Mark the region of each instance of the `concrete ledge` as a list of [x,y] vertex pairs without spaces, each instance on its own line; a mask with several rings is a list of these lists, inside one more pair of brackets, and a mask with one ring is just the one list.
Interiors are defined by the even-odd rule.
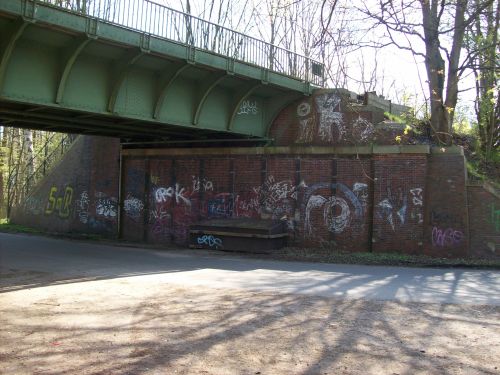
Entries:
[[430,154],[430,147],[427,145],[373,145],[373,154]]
[[463,147],[454,145],[454,146],[445,147],[433,146],[431,148],[431,154],[436,155],[459,155],[464,156],[464,154]]
[[122,156],[201,156],[212,155],[223,156],[246,155],[330,155],[349,155],[353,156],[362,155],[385,154],[430,154],[430,149],[428,145],[382,146],[344,146],[334,147],[312,146],[263,147],[238,147],[216,148],[185,148],[151,149],[122,149]]

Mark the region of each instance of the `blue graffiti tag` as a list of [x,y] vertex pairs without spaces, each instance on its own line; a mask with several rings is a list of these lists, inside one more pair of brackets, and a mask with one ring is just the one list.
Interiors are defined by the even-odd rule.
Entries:
[[213,236],[214,235],[204,235],[197,238],[197,241],[199,245],[207,245],[208,247],[218,249],[223,247],[223,244],[221,239]]

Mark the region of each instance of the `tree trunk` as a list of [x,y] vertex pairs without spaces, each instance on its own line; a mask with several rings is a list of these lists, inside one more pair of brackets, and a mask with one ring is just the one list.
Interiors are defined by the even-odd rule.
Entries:
[[[447,76],[445,69],[445,63],[442,57],[439,42],[440,35],[439,30],[440,14],[443,9],[439,10],[439,6],[444,6],[439,0],[420,0],[422,11],[422,17],[425,39],[426,52],[425,50],[427,72],[431,105],[431,127],[435,139],[439,144],[450,145],[452,139],[451,134],[455,108],[457,103],[458,95],[458,90],[460,53],[462,48],[465,30],[465,12],[467,5],[467,0],[458,0],[455,5],[454,23],[451,49],[448,58]],[[446,93],[444,89],[445,76],[446,78]]]
[[443,93],[444,89],[445,63],[440,53],[439,34],[439,24],[436,0],[432,1],[432,4],[425,0],[421,0],[422,12],[422,19],[424,28],[425,42],[426,70],[427,72],[430,98],[431,118],[431,129],[436,141],[441,144],[446,144],[450,141],[446,138],[449,133],[448,128],[448,118],[444,106]]
[[34,161],[33,142],[33,132],[30,130],[23,130],[24,140],[24,153],[26,162],[25,175],[21,177],[23,177],[25,188],[22,193],[24,194],[30,189],[32,182],[33,177],[35,160]]

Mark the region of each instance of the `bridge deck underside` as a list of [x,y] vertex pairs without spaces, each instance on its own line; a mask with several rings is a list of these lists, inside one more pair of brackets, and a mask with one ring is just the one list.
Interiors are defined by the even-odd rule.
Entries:
[[311,88],[305,83],[261,69],[165,40],[156,40],[139,32],[104,23],[81,16],[41,6],[28,18],[20,0],[0,3],[0,119],[5,125],[66,132],[113,136],[134,140],[262,138],[266,136],[270,125],[281,109],[293,101],[310,93]]

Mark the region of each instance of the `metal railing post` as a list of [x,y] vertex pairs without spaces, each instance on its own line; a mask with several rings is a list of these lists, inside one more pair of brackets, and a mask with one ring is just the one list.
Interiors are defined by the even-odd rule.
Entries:
[[113,24],[130,29],[148,33],[157,37],[171,40],[184,44],[193,50],[189,52],[190,56],[196,48],[202,49],[247,63],[265,68],[271,71],[322,86],[324,85],[324,64],[294,52],[227,28],[217,24],[168,7],[151,0],[129,0],[122,4],[122,0],[115,1],[105,0],[92,0],[87,7],[87,0],[32,0],[36,3],[42,3],[71,12],[82,14]]

